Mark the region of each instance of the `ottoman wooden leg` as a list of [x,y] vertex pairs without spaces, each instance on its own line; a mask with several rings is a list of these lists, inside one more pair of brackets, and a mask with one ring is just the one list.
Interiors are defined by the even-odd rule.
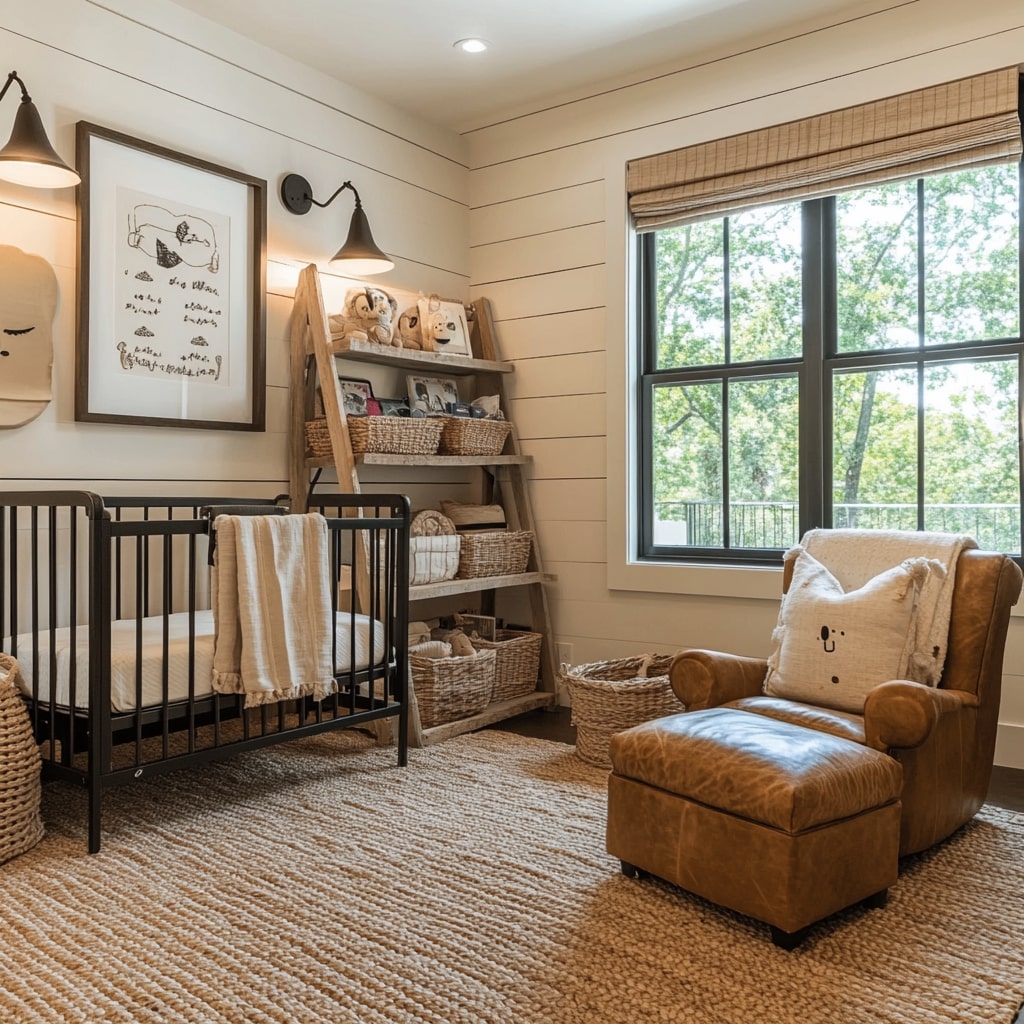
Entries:
[[805,939],[812,926],[806,926],[793,932],[787,932],[775,926],[770,926],[771,937],[773,944],[787,951],[791,951],[797,947]]

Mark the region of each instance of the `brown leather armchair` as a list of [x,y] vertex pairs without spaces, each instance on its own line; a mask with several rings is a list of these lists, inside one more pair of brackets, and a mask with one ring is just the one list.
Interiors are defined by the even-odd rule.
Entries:
[[[675,657],[670,669],[671,685],[688,712],[720,706],[737,709],[843,737],[891,755],[902,765],[903,777],[899,856],[923,850],[946,837],[973,817],[985,800],[992,769],[1000,699],[1003,656],[1010,611],[1020,595],[1023,576],[1016,563],[1004,555],[972,549],[964,551],[957,562],[946,662],[937,688],[900,680],[881,683],[869,693],[863,715],[798,703],[761,693],[768,663],[763,660],[701,650],[684,650]],[[783,589],[788,590],[792,562],[786,565]]]

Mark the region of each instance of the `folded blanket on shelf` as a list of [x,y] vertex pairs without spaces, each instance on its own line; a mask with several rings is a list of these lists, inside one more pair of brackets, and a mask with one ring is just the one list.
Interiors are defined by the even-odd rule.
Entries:
[[334,692],[327,526],[322,515],[311,513],[303,515],[267,516],[217,516],[214,525],[217,537],[211,587],[215,626],[213,688],[219,692],[245,693],[247,708],[311,694],[318,700]]

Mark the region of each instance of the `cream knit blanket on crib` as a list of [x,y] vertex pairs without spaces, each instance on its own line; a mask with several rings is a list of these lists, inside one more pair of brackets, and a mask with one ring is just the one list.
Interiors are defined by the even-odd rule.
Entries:
[[330,594],[327,569],[329,563],[326,520],[318,513],[288,515],[218,516],[213,524],[216,531],[215,563],[210,577],[215,629],[212,686],[218,692],[246,694],[246,708],[310,694],[318,700],[334,692]]
[[924,557],[938,562],[945,572],[931,572],[922,586],[918,601],[916,637],[907,672],[909,679],[934,686],[940,678],[946,655],[952,598],[957,560],[964,549],[977,547],[976,541],[965,535],[932,532],[844,529],[807,531],[800,545],[831,572],[846,592],[858,589],[876,576],[909,558]]

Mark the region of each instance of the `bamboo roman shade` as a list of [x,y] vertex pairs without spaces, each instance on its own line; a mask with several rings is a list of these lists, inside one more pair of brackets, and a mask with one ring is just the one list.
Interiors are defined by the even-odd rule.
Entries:
[[1022,148],[1018,103],[1018,68],[1012,67],[817,116],[631,161],[627,167],[627,191],[636,229],[646,231],[734,213],[742,209],[770,203],[823,196],[880,182],[912,178],[931,173],[1020,159]]

